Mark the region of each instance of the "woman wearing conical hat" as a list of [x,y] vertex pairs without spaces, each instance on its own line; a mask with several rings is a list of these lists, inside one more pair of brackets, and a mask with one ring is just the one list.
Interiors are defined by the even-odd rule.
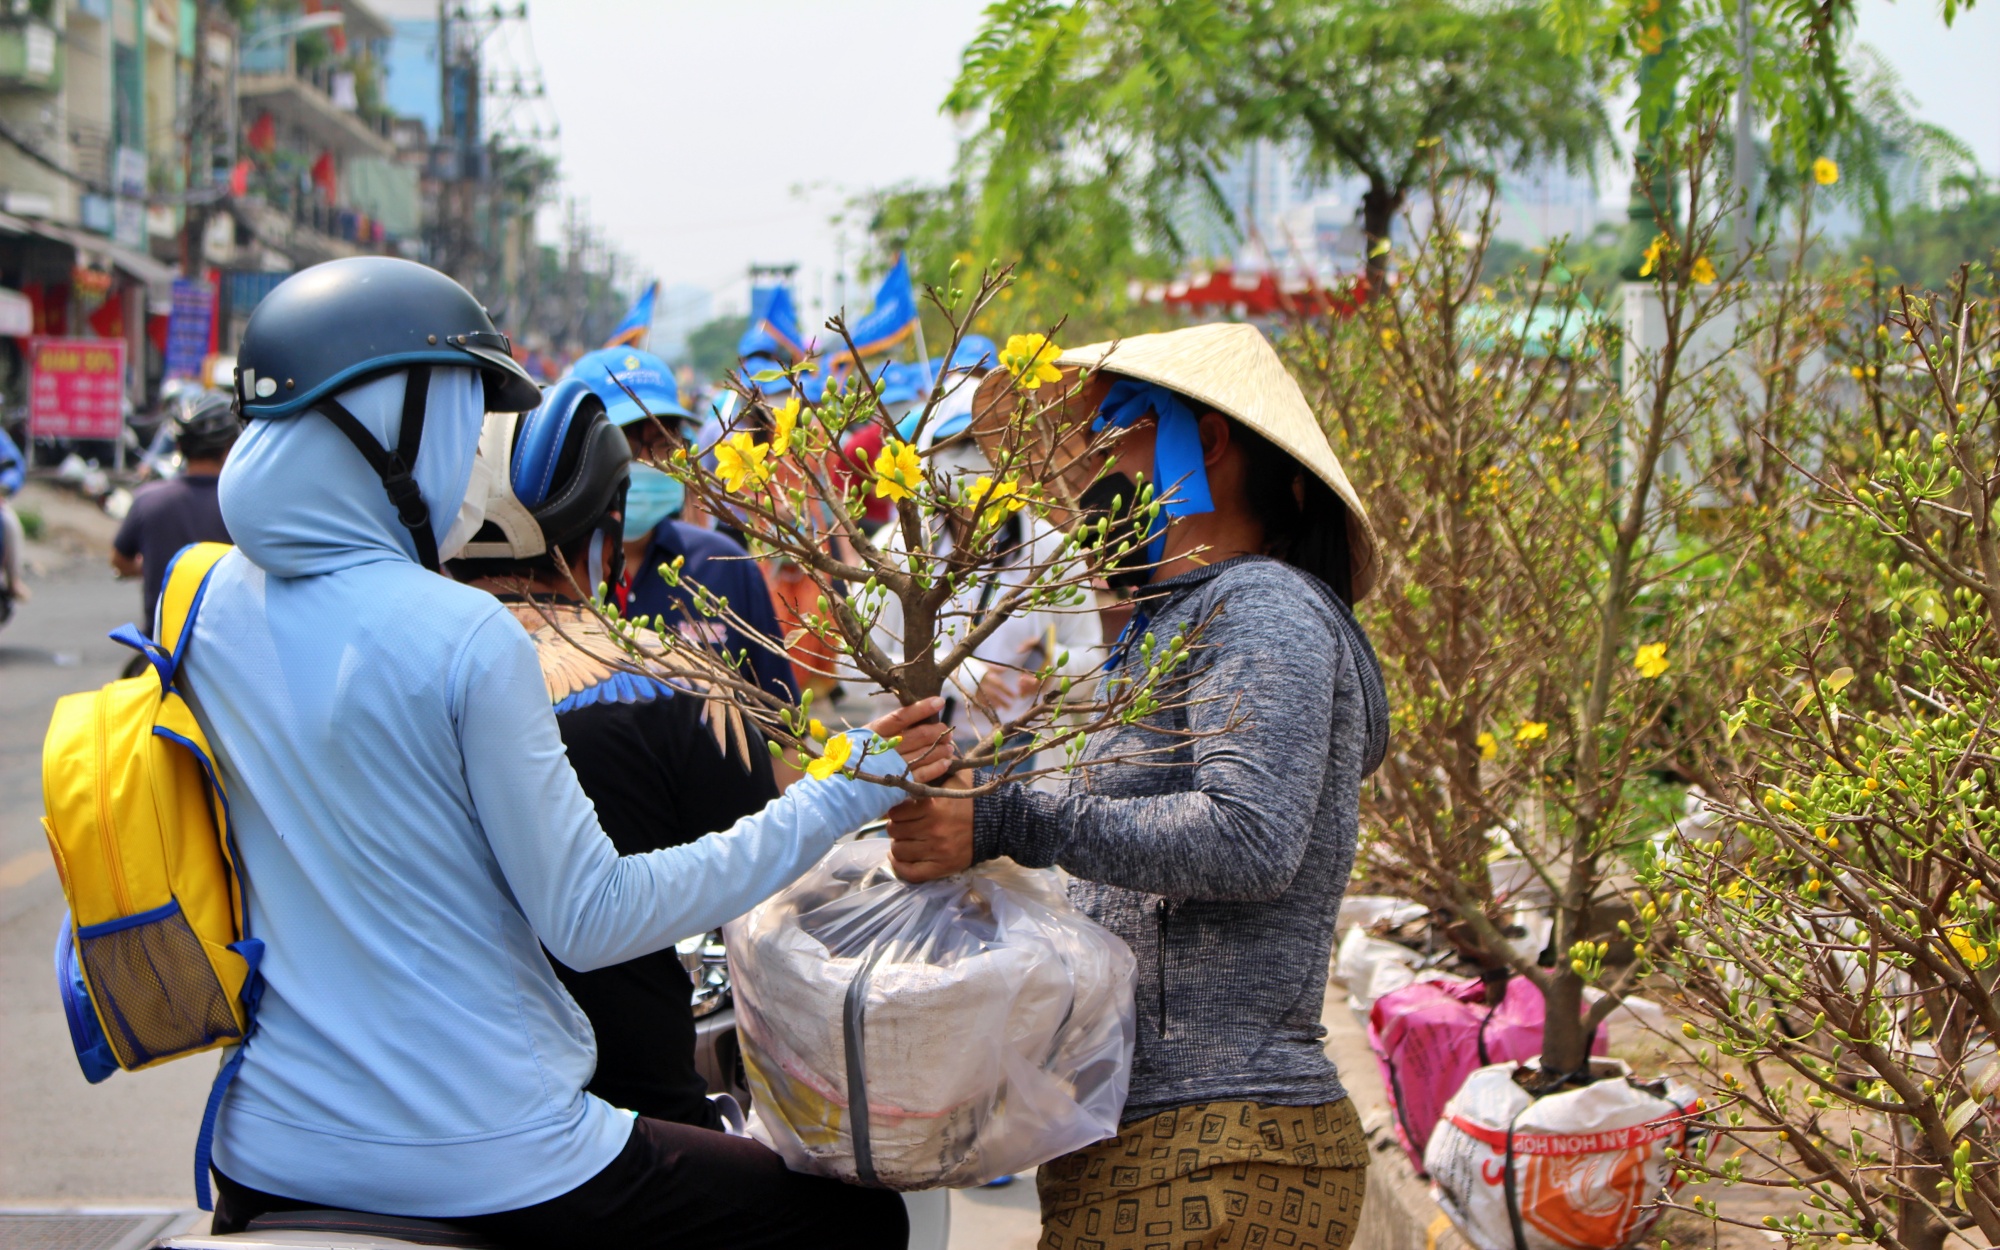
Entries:
[[[1322,1001],[1338,911],[1356,851],[1359,786],[1386,751],[1388,708],[1373,652],[1349,609],[1373,584],[1379,554],[1364,510],[1298,387],[1258,329],[1218,323],[1065,352],[1058,364],[1089,371],[1081,392],[1095,404],[1097,425],[1123,428],[1110,474],[1090,494],[1133,500],[1143,477],[1168,501],[1129,566],[1112,577],[1133,590],[1134,621],[1121,642],[1151,633],[1161,642],[1211,616],[1185,672],[1186,686],[1149,722],[1092,736],[1085,756],[1103,761],[1061,794],[1014,784],[974,800],[911,801],[891,813],[894,862],[907,880],[929,880],[995,857],[1068,870],[1077,904],[1128,942],[1138,960],[1137,1047],[1121,1135],[1045,1164],[1039,1173],[1044,1249],[1285,1244],[1341,1250],[1357,1229],[1368,1154],[1358,1119],[1323,1048]],[[1121,645],[1107,667],[1127,662]]]

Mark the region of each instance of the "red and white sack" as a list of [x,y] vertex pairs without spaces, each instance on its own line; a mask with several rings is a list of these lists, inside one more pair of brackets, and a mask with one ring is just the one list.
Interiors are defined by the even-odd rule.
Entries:
[[1590,1085],[1535,1099],[1514,1081],[1515,1062],[1496,1064],[1474,1072],[1450,1102],[1430,1138],[1424,1160],[1435,1200],[1476,1250],[1623,1250],[1645,1236],[1659,1216],[1658,1199],[1679,1189],[1667,1149],[1685,1150],[1690,1126],[1701,1109],[1696,1091],[1674,1080],[1642,1087],[1621,1061],[1597,1059],[1592,1071],[1607,1074]]
[[[1450,1098],[1458,1092],[1473,1071],[1486,1065],[1527,1059],[1539,1055],[1543,1035],[1545,1010],[1543,994],[1528,977],[1510,977],[1498,1005],[1485,1005],[1485,986],[1478,980],[1450,977],[1409,985],[1376,999],[1370,1010],[1367,1035],[1391,1100],[1396,1136],[1416,1169],[1423,1171],[1425,1150]],[[1608,1032],[1601,1027],[1593,1041],[1592,1054],[1601,1055],[1607,1050]]]

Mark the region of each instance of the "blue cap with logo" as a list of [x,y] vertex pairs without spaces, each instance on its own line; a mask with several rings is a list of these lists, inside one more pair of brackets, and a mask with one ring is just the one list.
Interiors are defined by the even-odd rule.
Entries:
[[671,368],[658,356],[636,348],[612,347],[589,352],[576,360],[567,375],[581,380],[604,402],[609,419],[617,426],[626,426],[649,416],[693,420],[692,414],[681,404],[678,384]]

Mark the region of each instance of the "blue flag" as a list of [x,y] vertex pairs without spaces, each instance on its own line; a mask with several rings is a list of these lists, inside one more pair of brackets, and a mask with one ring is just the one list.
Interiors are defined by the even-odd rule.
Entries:
[[796,361],[808,355],[789,288],[781,286],[753,288],[750,324],[738,345],[738,357],[772,356],[787,361]]
[[634,346],[642,348],[653,324],[658,285],[656,281],[649,284],[636,300],[634,305],[614,330],[604,347]]
[[917,324],[919,313],[906,255],[899,255],[896,263],[883,280],[876,293],[874,307],[867,315],[849,325],[849,333],[860,354],[866,356],[886,351],[911,334]]

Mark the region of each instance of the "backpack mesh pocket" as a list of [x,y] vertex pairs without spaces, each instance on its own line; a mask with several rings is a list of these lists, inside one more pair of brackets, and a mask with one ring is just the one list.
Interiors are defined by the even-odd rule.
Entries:
[[79,953],[88,974],[91,992],[121,1066],[130,1070],[162,1058],[196,1051],[242,1035],[223,989],[202,946],[175,901],[146,913],[80,929],[76,934]]

